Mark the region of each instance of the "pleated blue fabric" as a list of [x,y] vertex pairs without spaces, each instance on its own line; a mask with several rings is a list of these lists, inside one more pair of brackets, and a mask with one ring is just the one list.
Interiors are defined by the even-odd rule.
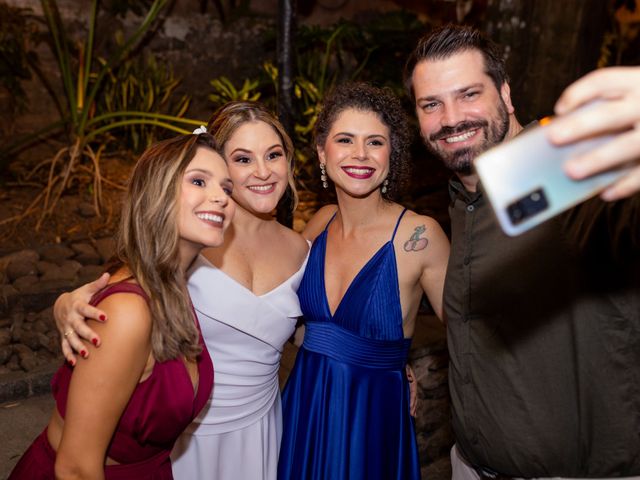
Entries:
[[390,240],[383,245],[355,277],[333,315],[329,309],[324,280],[327,228],[318,237],[312,247],[307,267],[298,292],[306,326],[305,338],[283,393],[283,435],[279,461],[278,478],[282,480],[329,479],[411,480],[421,478],[413,421],[409,413],[409,388],[404,370],[411,341],[403,336],[402,319],[395,253],[393,241],[404,210],[398,220]]

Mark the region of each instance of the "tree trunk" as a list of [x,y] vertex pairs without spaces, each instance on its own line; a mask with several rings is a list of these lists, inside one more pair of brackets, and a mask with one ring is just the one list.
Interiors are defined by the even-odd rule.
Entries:
[[[280,120],[288,134],[293,138],[294,128],[293,103],[293,84],[294,78],[293,63],[293,41],[295,26],[295,0],[278,0],[278,28],[277,47],[278,85],[277,94],[278,114]],[[291,195],[286,195],[279,204],[277,213],[278,219],[282,224],[291,227],[293,223]],[[291,165],[292,171],[295,165]]]
[[608,0],[495,0],[489,4],[484,28],[488,35],[504,48],[510,80],[512,96],[519,120],[524,124],[530,121],[552,113],[554,104],[564,88],[577,78],[596,68],[604,35],[610,25],[611,19]]

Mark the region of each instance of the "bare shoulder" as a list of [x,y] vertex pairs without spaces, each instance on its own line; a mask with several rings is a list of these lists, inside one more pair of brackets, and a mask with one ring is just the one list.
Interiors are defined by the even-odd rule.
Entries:
[[398,228],[396,245],[401,244],[402,250],[409,253],[414,252],[422,252],[427,253],[434,250],[439,250],[444,243],[448,247],[448,240],[441,227],[437,221],[431,217],[418,214],[412,211],[408,210]]
[[319,209],[309,221],[302,233],[303,237],[311,241],[313,241],[323,230],[337,210],[337,205],[331,204],[332,205],[327,205]]
[[280,225],[281,232],[288,250],[292,256],[295,256],[301,264],[307,254],[309,247],[306,239],[299,233],[287,227]]
[[103,343],[107,343],[104,336],[133,339],[144,342],[149,338],[151,332],[152,320],[150,309],[145,299],[138,294],[126,292],[118,292],[108,296],[98,303],[97,307],[104,311],[109,318],[109,322],[100,322],[94,321],[92,326],[103,339]]

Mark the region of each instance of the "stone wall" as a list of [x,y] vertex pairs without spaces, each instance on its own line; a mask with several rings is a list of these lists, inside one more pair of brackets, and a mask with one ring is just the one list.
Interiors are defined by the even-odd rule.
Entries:
[[[13,372],[29,374],[41,370],[52,370],[62,361],[58,335],[53,321],[51,306],[59,294],[97,278],[103,271],[103,264],[113,253],[113,239],[105,238],[100,240],[74,243],[68,245],[58,244],[35,249],[22,250],[0,257],[0,384],[3,383],[4,376]],[[11,392],[0,393],[0,402],[6,400],[2,395],[12,396]]]
[[412,365],[418,381],[418,409],[416,419],[416,428],[417,440],[420,457],[422,478],[432,480],[445,480],[451,478],[451,470],[449,452],[453,444],[453,435],[450,422],[451,417],[448,385],[447,381],[448,373],[448,357],[446,341],[443,337],[416,345],[416,340],[410,355]]

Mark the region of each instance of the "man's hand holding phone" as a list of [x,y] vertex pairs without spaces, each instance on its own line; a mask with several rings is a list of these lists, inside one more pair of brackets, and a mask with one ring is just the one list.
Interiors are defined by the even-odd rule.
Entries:
[[[571,144],[582,139],[604,134],[617,134],[613,140],[573,158],[565,164],[565,170],[571,178],[580,179],[625,165],[629,167],[627,173],[601,192],[601,198],[610,201],[630,196],[640,191],[640,67],[614,67],[597,70],[581,78],[566,89],[556,104],[555,110],[559,116],[552,122],[548,131],[548,137],[555,144],[560,146]],[[577,111],[582,105],[600,99],[593,107]]]
[[[586,138],[564,145],[553,144],[549,138],[549,131],[559,119],[549,121],[541,121],[539,125],[528,128],[515,137],[485,152],[476,159],[474,165],[485,193],[491,203],[502,229],[509,235],[519,235],[565,210],[595,195],[628,174],[629,168],[611,169],[577,180],[566,175],[567,164],[597,149],[605,148],[617,138],[610,134]],[[568,114],[566,118],[586,115],[600,107],[599,102],[591,102]]]

